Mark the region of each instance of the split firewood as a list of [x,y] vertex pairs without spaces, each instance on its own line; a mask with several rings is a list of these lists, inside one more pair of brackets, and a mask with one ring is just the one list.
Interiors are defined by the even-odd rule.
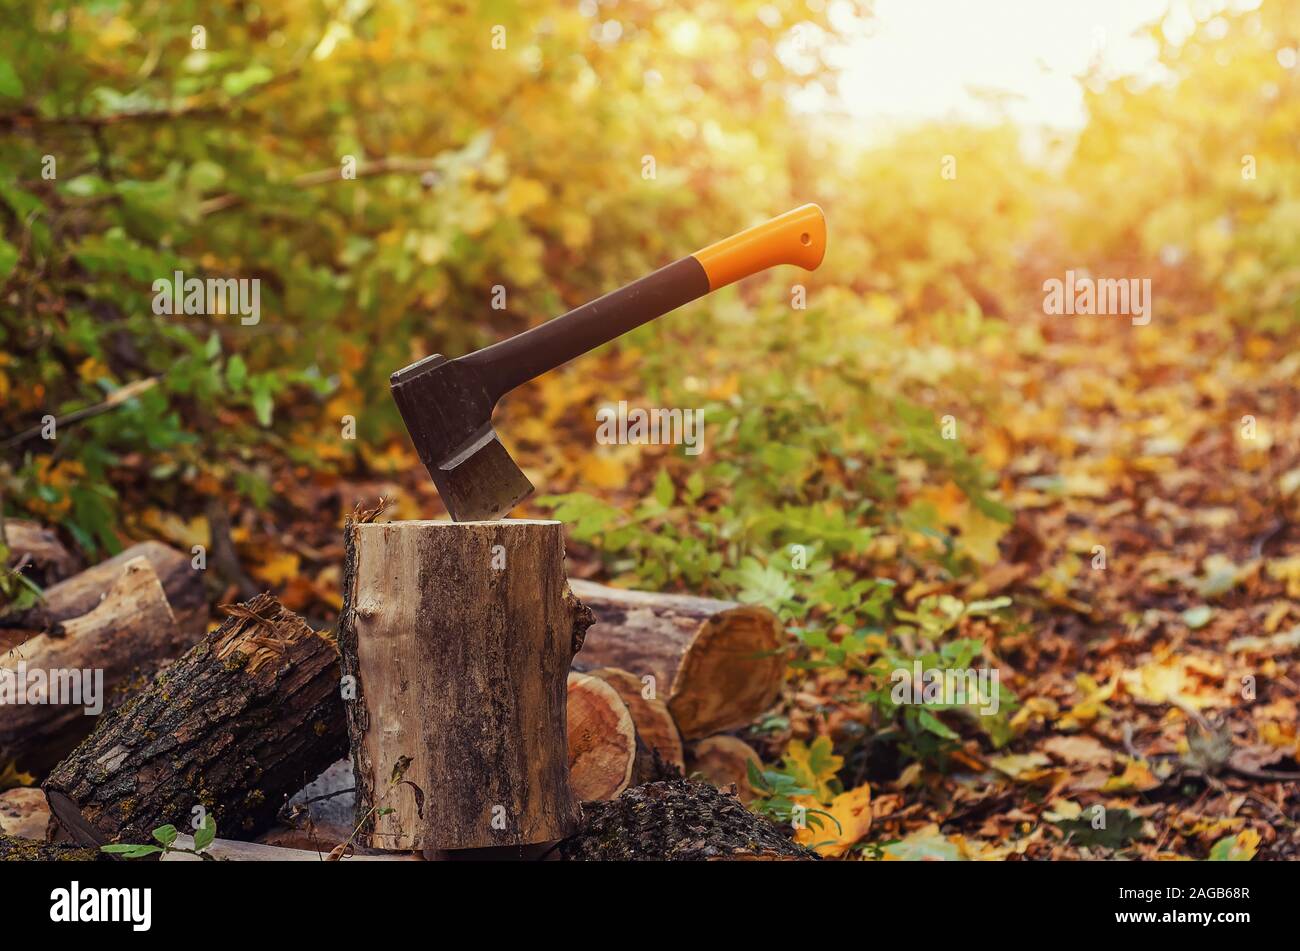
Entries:
[[679,774],[684,774],[685,764],[681,738],[670,711],[662,700],[646,696],[649,687],[635,675],[619,668],[607,667],[589,671],[590,675],[599,678],[615,690],[629,710],[638,736],[665,764],[676,768]]
[[131,560],[142,556],[149,562],[164,590],[180,631],[192,644],[207,629],[208,607],[203,582],[203,572],[192,568],[191,558],[161,543],[152,541],[135,545],[97,565],[63,580],[45,590],[40,604],[22,611],[0,614],[0,628],[41,631],[92,611],[120,576],[123,567]]
[[228,838],[252,838],[270,826],[283,802],[347,750],[337,648],[330,636],[315,631],[271,596],[261,595],[228,609],[230,618],[151,682],[142,692],[103,718],[93,734],[54,770],[43,785],[54,817],[52,832],[86,845],[147,842],[154,828],[169,823],[185,828],[200,805]]
[[740,800],[707,784],[676,780],[634,787],[612,801],[584,803],[584,819],[581,832],[562,842],[559,848],[562,857],[569,860],[816,860],[816,854],[792,841],[768,819],[747,810]]
[[79,559],[63,545],[56,532],[33,521],[8,518],[0,520],[0,540],[9,550],[8,567],[12,570],[20,570],[24,576],[44,589],[76,573],[81,567]]
[[555,521],[505,519],[480,522],[407,521],[361,524],[350,522],[345,531],[344,604],[339,624],[344,674],[355,682],[356,699],[346,704],[356,784],[359,843],[384,849],[458,850],[553,842],[571,833],[580,819],[580,807],[570,788],[565,751],[565,678],[591,614],[571,595],[565,580],[562,525]]
[[34,636],[0,656],[0,765],[12,763],[22,770],[42,776],[92,731],[99,714],[121,702],[127,689],[145,683],[151,675],[187,649],[189,639],[180,633],[162,586],[149,561],[140,556],[125,563],[102,601],[85,615],[65,620],[57,631]]
[[0,862],[59,861],[79,862],[94,861],[111,861],[110,857],[97,849],[65,844],[52,844],[42,841],[0,834]]
[[693,777],[698,774],[718,788],[734,787],[737,796],[746,804],[750,803],[755,795],[749,781],[749,764],[761,769],[761,758],[748,744],[736,737],[725,734],[704,739],[692,744],[688,751],[687,775]]
[[665,698],[683,740],[695,740],[747,725],[777,700],[785,668],[783,629],[775,615],[766,609],[699,597],[621,590],[577,580],[570,583],[575,594],[592,609],[596,619],[574,664],[580,670],[616,666],[640,678],[651,676],[656,697]]

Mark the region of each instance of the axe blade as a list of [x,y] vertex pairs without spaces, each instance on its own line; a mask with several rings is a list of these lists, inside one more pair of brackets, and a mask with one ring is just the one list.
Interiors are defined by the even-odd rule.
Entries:
[[500,442],[490,422],[496,398],[479,369],[464,360],[448,360],[436,354],[392,374],[392,393],[417,451],[433,479],[448,512],[455,521],[492,520],[502,517],[535,490]]
[[439,466],[428,466],[441,498],[453,520],[460,522],[498,519],[504,517],[518,504],[534,492],[534,487],[510,456],[491,427],[481,437],[463,451]]

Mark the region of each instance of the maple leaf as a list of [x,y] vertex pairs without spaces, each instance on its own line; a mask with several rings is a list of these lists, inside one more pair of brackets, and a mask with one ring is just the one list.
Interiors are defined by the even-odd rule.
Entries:
[[791,741],[784,756],[784,764],[787,772],[794,777],[800,787],[812,790],[816,799],[822,802],[829,802],[835,794],[832,785],[839,770],[843,764],[843,758],[835,754],[829,736],[818,736],[810,746],[798,740]]

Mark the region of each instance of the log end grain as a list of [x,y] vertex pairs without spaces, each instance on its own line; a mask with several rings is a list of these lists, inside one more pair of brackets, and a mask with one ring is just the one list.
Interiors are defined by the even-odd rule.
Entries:
[[599,678],[583,673],[570,673],[568,677],[567,738],[569,781],[575,795],[582,801],[612,799],[625,790],[631,782],[637,754],[637,733],[631,713],[615,689]]

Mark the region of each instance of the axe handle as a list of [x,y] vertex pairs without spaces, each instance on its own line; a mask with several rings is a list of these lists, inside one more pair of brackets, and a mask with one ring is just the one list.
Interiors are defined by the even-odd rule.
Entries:
[[710,246],[530,330],[459,359],[478,368],[496,400],[518,386],[641,325],[725,285],[779,264],[795,264],[812,271],[821,263],[826,247],[826,222],[820,207],[807,204]]

